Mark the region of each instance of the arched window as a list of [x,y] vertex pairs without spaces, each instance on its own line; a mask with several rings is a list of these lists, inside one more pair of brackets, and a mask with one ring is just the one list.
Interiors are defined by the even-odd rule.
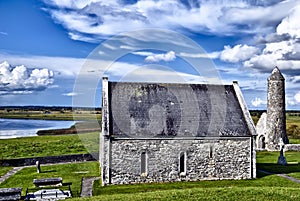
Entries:
[[180,152],[179,157],[179,171],[180,175],[185,175],[186,173],[186,153],[184,152]]
[[141,174],[145,176],[146,174],[147,176],[147,154],[145,151],[141,153]]

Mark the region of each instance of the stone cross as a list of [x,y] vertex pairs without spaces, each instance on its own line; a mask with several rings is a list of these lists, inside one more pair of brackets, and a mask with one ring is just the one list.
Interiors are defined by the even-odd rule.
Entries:
[[279,141],[280,151],[280,157],[279,155],[277,164],[282,165],[287,165],[286,159],[283,153],[284,145],[284,143],[281,137]]

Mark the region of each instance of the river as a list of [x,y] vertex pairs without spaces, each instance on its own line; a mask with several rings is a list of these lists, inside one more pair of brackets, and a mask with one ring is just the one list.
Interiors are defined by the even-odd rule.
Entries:
[[47,120],[36,120],[16,119],[1,119],[0,117],[0,139],[5,139],[21,137],[36,136],[37,136],[37,131],[40,130],[51,129],[68,128],[74,124],[76,123],[73,121],[67,121]]

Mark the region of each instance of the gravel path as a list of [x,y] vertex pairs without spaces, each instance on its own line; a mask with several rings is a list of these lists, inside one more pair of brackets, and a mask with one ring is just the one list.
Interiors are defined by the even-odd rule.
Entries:
[[293,177],[289,176],[285,174],[277,174],[265,171],[261,170],[257,170],[259,171],[266,174],[274,174],[278,176],[282,177],[294,182],[299,183],[300,183],[300,180]]
[[0,177],[0,184],[5,181],[5,180],[19,171],[25,167],[14,167],[13,169],[8,172],[4,175]]
[[94,181],[99,179],[99,177],[92,177],[90,178],[83,178],[82,180],[82,184],[81,195],[79,196],[84,197],[91,197],[93,193],[93,185]]

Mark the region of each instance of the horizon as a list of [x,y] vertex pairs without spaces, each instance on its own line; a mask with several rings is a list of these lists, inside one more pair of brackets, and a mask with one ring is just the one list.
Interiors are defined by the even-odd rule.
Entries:
[[[169,81],[180,80],[193,83],[215,79],[224,84],[237,80],[249,110],[266,110],[267,102],[267,79],[276,65],[286,79],[286,110],[300,110],[300,64],[299,25],[300,2],[296,0],[278,0],[267,2],[263,1],[223,0],[216,4],[214,0],[174,1],[113,0],[109,1],[95,0],[84,1],[34,0],[21,1],[17,0],[9,1],[0,1],[0,17],[7,20],[0,21],[0,106],[26,106],[31,105],[77,107],[78,103],[84,106],[101,107],[101,83],[90,85],[94,78],[106,75],[112,80],[120,81],[125,80],[162,80]],[[190,41],[200,48],[201,52],[191,51],[186,46],[184,40]],[[157,30],[156,34],[144,36],[147,40],[154,40],[147,45],[141,35],[152,29]],[[89,103],[81,102],[80,96],[91,99]],[[213,77],[206,68],[208,64],[214,72]],[[191,65],[188,61],[198,61],[198,66]],[[104,69],[108,61],[112,61],[111,67]],[[76,89],[78,83],[82,83],[83,90]],[[113,58],[118,52],[127,54]],[[123,42],[115,40],[122,38]],[[133,32],[136,37],[132,37]]]

